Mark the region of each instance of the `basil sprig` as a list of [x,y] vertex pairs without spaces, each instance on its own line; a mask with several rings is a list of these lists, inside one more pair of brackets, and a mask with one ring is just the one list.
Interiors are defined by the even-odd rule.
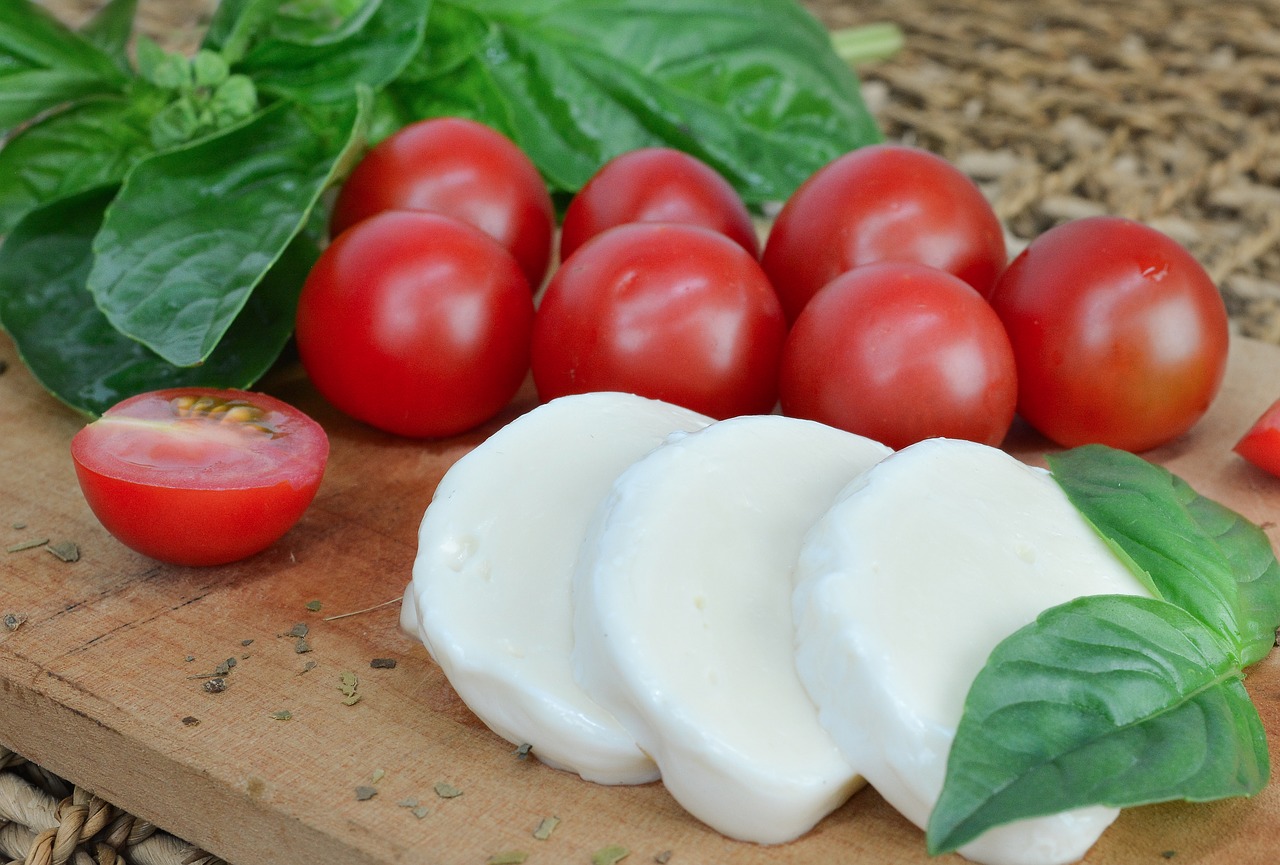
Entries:
[[1280,621],[1280,568],[1266,534],[1238,514],[1202,496],[1170,472],[1127,452],[1092,444],[1049,457],[1052,475],[1076,507],[1156,597],[1086,596],[1049,610],[999,644],[971,686],[950,753],[944,786],[930,818],[926,837],[931,854],[955,850],[996,825],[1091,805],[1122,807],[1179,799],[1202,801],[1255,794],[1266,786],[1270,766],[1264,727],[1243,685],[1244,669],[1270,652]]
[[[341,179],[365,146],[413,120],[442,115],[467,115],[507,133],[530,154],[556,193],[574,192],[608,158],[638,146],[666,144],[688,150],[721,170],[751,203],[780,199],[831,157],[881,138],[860,97],[856,77],[834,51],[828,33],[794,0],[340,0],[222,0],[195,56],[174,55],[139,37],[133,63],[126,54],[137,0],[111,0],[85,28],[73,33],[30,0],[10,0],[0,6],[0,236],[0,320],[37,378],[68,404],[93,415],[131,394],[182,381],[246,387],[266,370],[292,330],[292,304],[323,236],[323,191]],[[54,316],[74,312],[75,327]]]

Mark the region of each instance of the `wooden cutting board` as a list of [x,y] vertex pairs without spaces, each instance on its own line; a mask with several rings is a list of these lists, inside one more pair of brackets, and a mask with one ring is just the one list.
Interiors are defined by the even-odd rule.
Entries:
[[[658,783],[625,789],[598,786],[522,758],[467,711],[418,642],[398,630],[398,600],[409,578],[418,523],[440,476],[457,457],[534,401],[527,387],[509,412],[479,432],[446,442],[414,442],[383,435],[345,419],[323,403],[300,375],[277,376],[267,388],[315,416],[330,433],[333,457],[317,499],[300,524],[273,548],[244,563],[209,570],[162,566],[124,549],[100,528],[79,494],[67,446],[83,420],[45,394],[19,363],[11,342],[0,334],[0,356],[10,364],[0,379],[0,537],[5,547],[36,537],[78,542],[82,558],[68,564],[39,547],[0,556],[0,611],[28,617],[15,632],[0,631],[0,742],[120,806],[238,865],[317,863],[483,865],[493,854],[523,849],[530,863],[589,863],[593,852],[614,843],[628,848],[636,865],[669,851],[671,863],[926,863],[922,834],[867,789],[797,842],[771,849],[727,840],[686,815]],[[1280,483],[1233,456],[1229,448],[1280,391],[1280,347],[1236,339],[1224,389],[1209,415],[1184,439],[1148,455],[1266,528],[1274,544],[1280,535]],[[1088,863],[1183,862],[1237,864],[1271,861],[1280,829],[1280,782],[1253,799],[1200,805],[1170,804],[1127,810],[1089,855]],[[1247,683],[1270,733],[1272,760],[1280,766],[1280,659],[1274,655],[1251,670]],[[199,677],[236,658],[222,693],[208,693]],[[1013,449],[1032,460],[1045,444],[1023,430],[1012,437]],[[358,703],[344,704],[342,673],[356,675]],[[531,835],[542,817],[561,820],[546,841]],[[307,625],[306,648],[288,633],[299,623]],[[450,799],[433,792],[440,781],[462,792]],[[375,787],[376,797],[358,801],[359,786]],[[374,658],[396,660],[395,668],[371,668]],[[332,617],[392,602],[356,616]]]

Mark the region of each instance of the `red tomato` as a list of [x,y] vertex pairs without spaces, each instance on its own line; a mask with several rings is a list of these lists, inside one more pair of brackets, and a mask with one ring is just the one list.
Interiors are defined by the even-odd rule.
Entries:
[[862,267],[839,276],[815,295],[796,321],[786,342],[781,375],[781,403],[784,414],[811,419],[875,439],[895,449],[929,437],[961,438],[998,446],[1013,422],[1017,389],[1013,354],[1003,328],[987,302],[970,285],[943,271],[911,263],[883,263]]
[[1234,451],[1242,457],[1262,469],[1280,477],[1280,400],[1276,400],[1259,418],[1235,446]]
[[177,565],[217,565],[239,560],[269,547],[295,524],[314,497],[322,477],[330,446],[322,427],[300,411],[268,395],[243,391],[202,388],[178,388],[142,394],[122,401],[76,434],[70,447],[77,475],[88,505],[107,530],[125,545],[149,557]]
[[655,147],[633,150],[614,158],[604,165],[573,198],[566,210],[561,230],[560,257],[564,261],[584,242],[607,228],[632,222],[669,222],[702,226],[730,237],[754,257],[759,256],[759,242],[750,213],[732,185],[711,167],[691,155],[672,148]]
[[330,230],[333,237],[357,222],[385,210],[426,210],[450,216],[487,232],[515,256],[532,288],[540,286],[548,268],[555,218],[552,201],[547,186],[532,161],[511,140],[488,126],[463,118],[436,118],[407,125],[375,146],[359,162],[341,188],[331,215]]
[[533,295],[515,259],[485,233],[447,217],[427,212],[391,211],[366,219],[339,235],[323,253],[306,279],[298,304],[296,339],[301,361],[319,392],[344,413],[388,432],[413,437],[443,437],[466,431],[491,418],[509,402],[528,371]]
[[595,391],[623,391],[675,403],[717,418],[770,411],[776,403],[777,369],[786,327],[778,301],[757,261],[730,238],[703,228],[665,223],[634,223],[607,230],[586,243],[555,272],[546,289],[534,325],[532,369],[538,393],[543,401],[567,394]]
[[884,261],[915,262],[951,272],[985,295],[1007,262],[1003,230],[989,203],[974,182],[945,160],[925,151],[901,146],[881,145],[860,148],[834,160],[814,174],[790,197],[776,219],[765,246],[762,263],[780,297],[789,321],[794,321],[811,296],[837,276],[858,266]]
[[1013,261],[989,298],[1009,333],[1019,371],[1018,411],[1035,429],[1066,447],[1095,442],[1140,452],[1164,444],[1188,430],[1206,411],[1219,389],[1225,370],[1228,346],[1228,319],[1220,293],[1198,262],[1172,239],[1145,225],[1116,217],[1092,217],[1056,226],[1036,239]]

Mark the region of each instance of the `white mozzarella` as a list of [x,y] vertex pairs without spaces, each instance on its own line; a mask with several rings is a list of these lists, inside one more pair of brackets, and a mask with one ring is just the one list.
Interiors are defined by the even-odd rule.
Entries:
[[[996,644],[1048,608],[1085,594],[1149,594],[1074,508],[1047,472],[1025,465],[997,449],[966,442],[936,439],[910,446],[889,457],[851,484],[806,538],[797,567],[795,602],[798,671],[819,709],[822,723],[872,786],[914,823],[924,828],[940,792],[948,753],[969,687]],[[1089,807],[994,828],[960,850],[965,857],[992,865],[1051,865],[1079,860],[1117,815],[1115,808]]]
[[792,573],[802,536],[849,480],[890,452],[877,442],[810,422],[775,415],[729,419],[663,445],[622,473],[599,511],[582,551],[574,578],[574,669],[580,683],[615,715],[657,763],[669,792],[692,814],[731,838],[778,844],[803,834],[863,783],[818,722],[815,709],[796,676],[791,615]]
[[618,474],[670,435],[703,427],[712,419],[666,403],[621,393],[593,393],[556,399],[511,422],[453,465],[442,479],[422,520],[412,580],[406,590],[402,626],[420,637],[459,695],[487,726],[514,744],[529,744],[539,760],[601,783],[641,783],[658,778],[655,764],[637,748],[634,738],[576,685],[571,672],[572,624],[570,587],[575,558],[593,512]]

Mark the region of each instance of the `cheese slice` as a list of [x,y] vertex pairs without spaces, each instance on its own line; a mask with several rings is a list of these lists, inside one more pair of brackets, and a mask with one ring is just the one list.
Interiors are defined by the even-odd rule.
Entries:
[[712,419],[666,403],[621,393],[592,393],[554,399],[511,422],[453,465],[442,479],[422,520],[411,582],[406,589],[401,626],[420,637],[461,698],[489,728],[516,745],[528,744],[541,761],[605,784],[640,783],[657,779],[657,769],[624,728],[576,685],[571,673],[572,623],[570,587],[575,558],[593,512],[619,473],[675,432],[700,429]]
[[[902,449],[853,482],[807,537],[798,562],[795,601],[798,670],[827,730],[872,786],[916,825],[925,827],[944,780],[947,757],[970,685],[996,644],[1048,608],[1086,594],[1150,594],[1097,536],[1046,471],[1025,465],[997,449],[962,441],[933,439]],[[1117,815],[1115,808],[1090,807],[995,827],[959,851],[968,858],[991,865],[1051,865],[1079,860]]]
[[582,551],[574,578],[574,667],[579,682],[616,716],[657,763],[668,791],[691,813],[728,837],[777,844],[800,836],[862,784],[860,778],[818,722],[816,711],[796,676],[791,615],[792,571],[803,535],[849,480],[890,452],[882,444],[812,422],[777,416],[751,416],[726,420],[663,445],[622,473],[600,510]]

